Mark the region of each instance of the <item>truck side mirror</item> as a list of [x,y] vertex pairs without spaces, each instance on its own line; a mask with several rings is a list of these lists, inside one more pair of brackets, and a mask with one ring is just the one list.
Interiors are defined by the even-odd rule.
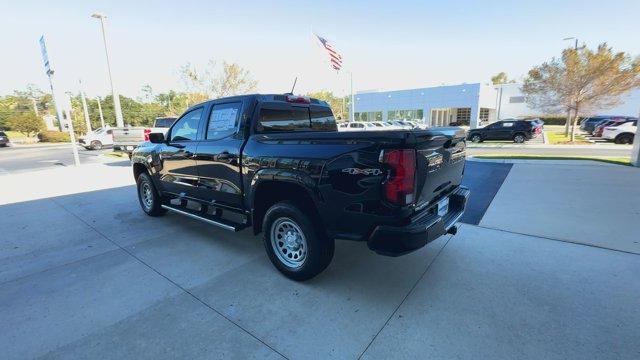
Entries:
[[150,133],[149,136],[149,141],[152,143],[156,144],[160,144],[165,142],[165,138],[163,133]]

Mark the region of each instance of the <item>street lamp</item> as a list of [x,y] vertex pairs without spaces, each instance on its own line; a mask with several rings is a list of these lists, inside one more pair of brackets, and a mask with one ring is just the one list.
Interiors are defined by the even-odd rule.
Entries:
[[114,107],[116,118],[116,123],[117,127],[124,127],[124,123],[120,104],[119,95],[116,90],[113,81],[110,65],[110,57],[105,28],[105,23],[106,15],[96,12],[90,16],[100,20],[105,51],[109,77],[113,100],[114,102]]

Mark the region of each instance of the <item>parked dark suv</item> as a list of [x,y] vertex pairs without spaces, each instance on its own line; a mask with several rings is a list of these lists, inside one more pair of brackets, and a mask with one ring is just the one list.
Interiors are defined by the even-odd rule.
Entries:
[[0,131],[0,147],[4,147],[8,146],[9,142],[9,139],[6,134],[2,131]]
[[473,129],[468,132],[467,139],[475,143],[481,142],[487,140],[511,140],[517,143],[522,143],[536,136],[536,127],[532,122],[524,120],[502,120],[488,125],[482,128],[477,129]]

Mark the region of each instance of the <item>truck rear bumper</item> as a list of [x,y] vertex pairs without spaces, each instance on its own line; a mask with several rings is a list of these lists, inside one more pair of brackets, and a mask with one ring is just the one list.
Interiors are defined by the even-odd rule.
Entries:
[[399,256],[416,250],[445,234],[458,222],[464,212],[470,192],[468,188],[460,187],[449,195],[449,212],[443,216],[439,216],[430,209],[426,210],[422,213],[413,218],[409,224],[404,226],[394,226],[382,225],[376,226],[367,242],[369,248],[379,254],[390,256]]

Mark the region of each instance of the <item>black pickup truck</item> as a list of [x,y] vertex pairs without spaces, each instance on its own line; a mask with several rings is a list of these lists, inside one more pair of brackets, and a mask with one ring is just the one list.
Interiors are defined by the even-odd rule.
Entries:
[[132,161],[141,207],[150,217],[173,211],[233,231],[251,226],[255,235],[262,232],[266,252],[277,269],[293,280],[309,279],[325,269],[333,258],[335,238],[366,242],[370,249],[382,255],[398,256],[420,248],[444,234],[457,232],[456,224],[465,208],[469,190],[460,186],[465,164],[465,132],[455,127],[421,130],[406,130],[371,132],[338,132],[333,115],[327,103],[315,99],[287,94],[281,95],[247,95],[213,100],[194,106],[185,112],[166,133],[152,133],[148,144],[134,150]]

